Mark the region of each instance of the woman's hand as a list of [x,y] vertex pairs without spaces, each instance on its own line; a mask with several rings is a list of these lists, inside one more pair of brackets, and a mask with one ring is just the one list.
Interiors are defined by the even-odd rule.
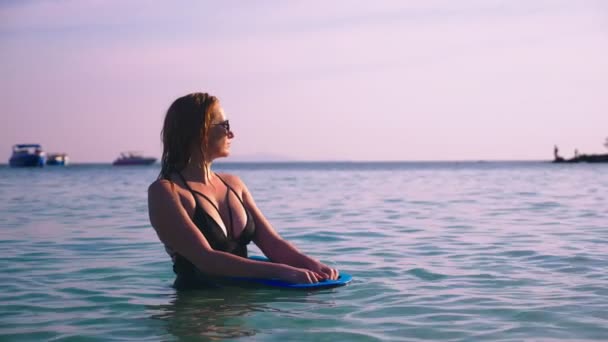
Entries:
[[331,280],[335,280],[339,277],[339,273],[337,270],[330,267],[318,261],[314,260],[310,261],[312,262],[307,263],[306,268],[322,276],[321,280],[325,280],[327,279]]
[[279,279],[290,283],[299,284],[306,284],[317,283],[325,278],[324,276],[311,270],[303,268],[298,268],[286,265],[285,264],[285,269],[280,273]]

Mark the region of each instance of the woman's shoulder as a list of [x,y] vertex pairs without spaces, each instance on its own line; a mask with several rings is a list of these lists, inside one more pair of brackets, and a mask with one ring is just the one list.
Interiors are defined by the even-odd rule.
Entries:
[[148,193],[157,193],[164,192],[171,189],[172,182],[166,179],[157,179],[148,186]]
[[175,189],[175,184],[169,180],[165,179],[157,179],[148,186],[148,192],[149,196],[172,196]]
[[167,176],[160,177],[150,184],[148,190],[158,191],[169,190],[172,192],[177,188],[183,187],[181,183],[175,173],[172,173]]

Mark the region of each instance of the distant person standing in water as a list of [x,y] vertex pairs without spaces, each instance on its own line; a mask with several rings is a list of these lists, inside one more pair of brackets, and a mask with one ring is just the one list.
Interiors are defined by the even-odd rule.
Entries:
[[559,153],[557,145],[554,145],[554,161],[561,161],[565,160],[563,158],[559,156],[558,151]]
[[[163,151],[159,178],[149,186],[148,203],[150,221],[173,261],[176,275],[175,288],[191,288],[202,287],[212,284],[215,277],[235,277],[272,278],[294,283],[313,283],[328,279],[338,279],[338,271],[304,254],[277,233],[256,205],[252,196],[244,183],[239,177],[229,174],[217,174],[210,168],[215,159],[228,156],[234,134],[217,97],[204,93],[194,93],[178,98],[167,111],[162,132]],[[247,244],[252,240],[273,263],[247,259]]]

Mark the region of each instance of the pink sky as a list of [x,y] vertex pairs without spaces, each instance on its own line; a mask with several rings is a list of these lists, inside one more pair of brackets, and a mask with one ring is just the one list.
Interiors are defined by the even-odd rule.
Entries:
[[492,160],[551,159],[554,143],[567,158],[575,152],[603,153],[608,124],[608,4],[602,1],[237,1],[51,1],[10,1],[0,2],[0,116],[0,163],[7,163],[13,143],[41,143],[48,152],[68,152],[73,162],[110,162],[123,150],[142,150],[146,155],[161,156],[160,130],[165,110],[176,97],[195,91],[208,91],[220,98],[236,134],[233,149],[234,159],[276,156],[296,160]]

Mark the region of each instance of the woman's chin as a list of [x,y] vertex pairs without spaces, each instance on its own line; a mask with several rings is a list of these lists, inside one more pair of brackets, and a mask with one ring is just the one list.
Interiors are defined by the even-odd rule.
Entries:
[[230,154],[230,152],[228,151],[222,151],[224,152],[220,152],[214,155],[211,159],[214,160],[228,157]]

